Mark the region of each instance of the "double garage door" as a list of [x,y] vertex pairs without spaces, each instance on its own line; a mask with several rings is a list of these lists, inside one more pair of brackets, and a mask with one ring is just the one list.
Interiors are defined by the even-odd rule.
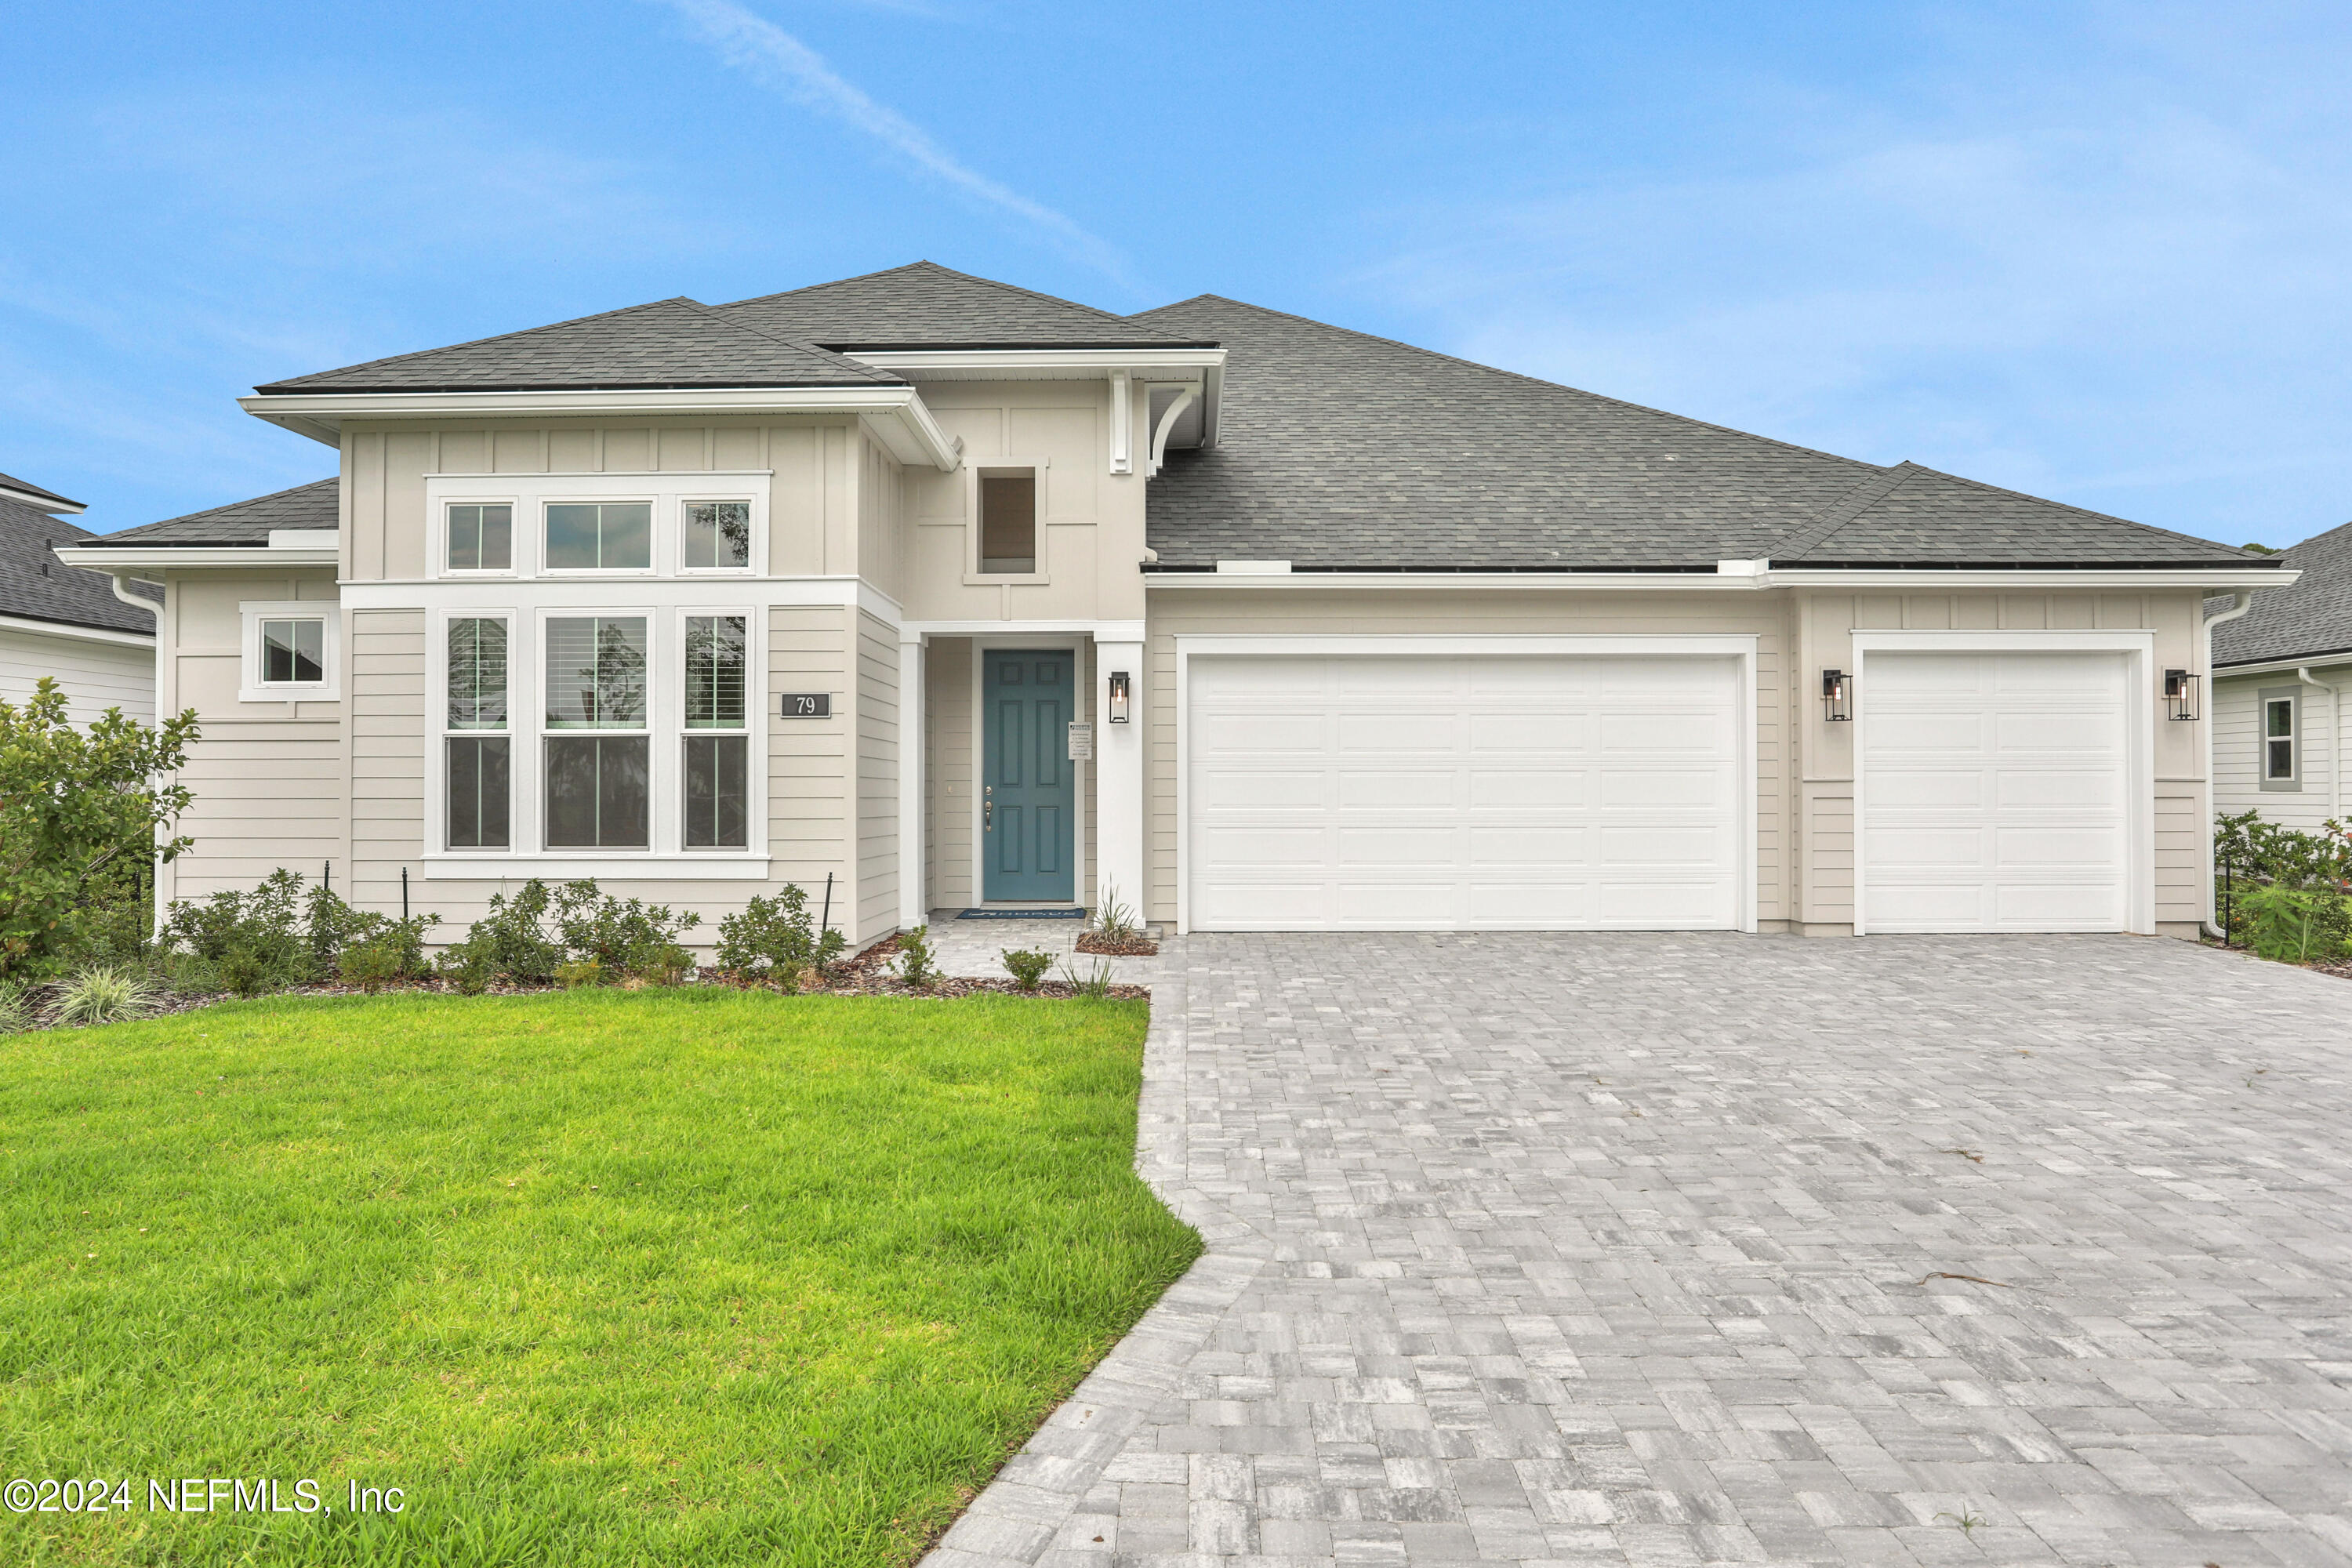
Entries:
[[[1184,834],[1188,924],[1202,931],[1738,929],[1752,850],[1744,683],[1738,658],[1696,655],[1339,654],[1195,655],[1187,671]],[[2123,930],[2127,913],[2123,655],[1872,655],[1856,749],[1868,800],[1857,847],[1864,928],[1873,931]]]

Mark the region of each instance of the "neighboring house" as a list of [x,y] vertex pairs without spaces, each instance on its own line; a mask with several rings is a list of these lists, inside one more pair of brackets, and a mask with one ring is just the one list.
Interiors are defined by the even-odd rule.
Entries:
[[0,473],[0,700],[21,705],[31,696],[41,676],[57,677],[68,698],[68,715],[76,724],[87,724],[113,706],[143,723],[154,719],[156,689],[156,616],[162,592],[146,584],[125,581],[126,600],[108,575],[61,564],[52,552],[58,547],[76,547],[99,537],[64,517],[83,512],[84,505],[23,480]]
[[2266,820],[2307,830],[2347,815],[2346,767],[2352,755],[2352,717],[2343,710],[2352,693],[2352,523],[2305,540],[2277,557],[2302,575],[2292,585],[2253,596],[2241,616],[2217,622],[2213,634],[2212,762],[2218,809],[2230,815],[2255,809]]
[[1126,318],[923,264],[719,307],[680,299],[262,385],[244,407],[340,452],[337,479],[78,544],[64,558],[165,579],[163,700],[203,714],[190,852],[167,869],[165,894],[187,897],[331,858],[340,888],[381,909],[411,896],[460,925],[526,876],[575,877],[717,916],[785,881],[835,889],[835,916],[861,942],[965,905],[1067,906],[1116,891],[1179,929],[1709,929],[1845,931],[2105,930],[2193,933],[2207,907],[2203,723],[2168,719],[2165,672],[2205,673],[2203,597],[2293,579],[2274,560],[1903,464],[1885,468],[1731,431],[1211,295]]

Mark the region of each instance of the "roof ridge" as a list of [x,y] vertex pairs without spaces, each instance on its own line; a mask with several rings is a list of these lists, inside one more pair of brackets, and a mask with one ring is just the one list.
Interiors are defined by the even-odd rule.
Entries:
[[1795,562],[1818,548],[1872,507],[1906,484],[1920,468],[1909,459],[1863,477],[1801,529],[1774,543],[1766,554],[1774,561]]
[[363,370],[419,355],[443,353],[539,333],[666,305],[683,304],[704,311],[709,308],[687,296],[678,295],[521,329],[516,329],[449,344],[385,355],[329,370],[278,378],[257,385],[256,391],[297,381],[314,380],[317,376]]
[[1536,376],[1489,365],[1395,339],[1209,292],[1137,314],[1140,317],[1202,300],[1214,300],[1272,317],[1292,321],[1401,349],[1433,360],[1589,399],[1595,403],[1659,417],[1700,429],[1725,434],[1812,457],[1872,469],[1879,467],[1860,459],[1704,420]]
[[1009,293],[1083,310],[1108,321],[1126,323],[1134,319],[1075,300],[975,274],[965,273],[923,258],[898,266],[728,302],[717,309],[732,310],[741,306],[761,304],[841,285],[866,281],[896,274],[925,270],[963,281],[984,285]]

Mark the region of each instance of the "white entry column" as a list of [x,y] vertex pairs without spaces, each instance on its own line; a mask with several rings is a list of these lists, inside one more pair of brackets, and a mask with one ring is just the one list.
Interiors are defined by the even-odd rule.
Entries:
[[921,632],[901,627],[898,670],[898,860],[901,929],[923,925],[929,921],[925,871],[928,858],[924,814],[926,781],[925,735],[928,722],[924,680],[925,645]]
[[1143,901],[1144,836],[1143,645],[1140,641],[1097,641],[1095,647],[1095,784],[1097,792],[1097,904],[1107,889],[1139,917]]

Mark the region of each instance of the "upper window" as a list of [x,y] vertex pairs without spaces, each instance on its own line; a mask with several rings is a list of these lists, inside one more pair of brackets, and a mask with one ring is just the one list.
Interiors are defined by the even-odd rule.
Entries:
[[549,502],[545,508],[545,566],[551,570],[647,570],[651,563],[651,503],[644,501],[618,502]]
[[265,685],[316,686],[325,683],[324,653],[325,628],[323,618],[264,619],[261,624],[261,683]]
[[981,475],[978,479],[980,517],[979,569],[986,574],[1031,574],[1037,571],[1037,482],[1034,471],[1022,474]]
[[2262,785],[2271,789],[2294,788],[2298,784],[2299,697],[2292,689],[2283,691],[2266,691],[2262,694]]
[[646,623],[643,616],[551,617],[546,624],[546,726],[551,729],[642,729],[646,727]]
[[687,570],[742,569],[750,564],[751,508],[748,501],[686,502],[681,525],[680,566]]
[[512,508],[510,504],[451,504],[446,510],[447,569],[453,571],[507,572],[512,568]]

